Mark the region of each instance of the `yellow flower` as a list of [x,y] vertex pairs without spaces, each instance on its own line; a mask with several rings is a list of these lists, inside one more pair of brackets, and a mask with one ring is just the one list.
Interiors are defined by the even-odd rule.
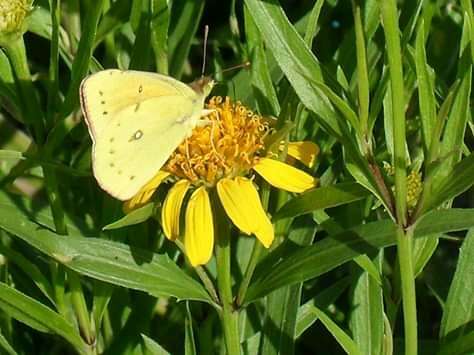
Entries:
[[5,42],[8,40],[12,40],[12,36],[21,36],[25,29],[25,19],[27,15],[31,8],[31,1],[27,0],[0,0],[0,34],[1,42]]
[[[263,207],[257,190],[253,182],[254,171],[274,187],[292,192],[302,192],[317,185],[317,179],[302,171],[283,162],[264,156],[265,140],[271,130],[268,124],[261,116],[254,113],[238,102],[234,103],[228,98],[212,97],[207,106],[212,112],[206,119],[210,124],[195,128],[192,135],[179,146],[156,177],[146,184],[137,195],[125,203],[125,210],[129,211],[148,202],[159,185],[168,178],[175,182],[169,191],[162,205],[161,218],[164,233],[168,239],[183,238],[186,255],[193,266],[206,264],[212,256],[214,241],[214,229],[212,209],[223,207],[228,217],[239,230],[248,235],[253,234],[266,248],[270,247],[274,238],[273,226]],[[313,143],[309,142],[288,143],[288,155],[311,167],[319,148]],[[181,212],[185,201],[184,232],[180,228]],[[209,195],[212,190],[216,192],[217,205],[212,205]],[[189,201],[185,197],[192,191]]]

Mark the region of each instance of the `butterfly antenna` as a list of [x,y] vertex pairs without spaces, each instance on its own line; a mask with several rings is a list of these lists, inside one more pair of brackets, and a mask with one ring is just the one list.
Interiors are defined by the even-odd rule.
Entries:
[[202,66],[201,77],[205,77],[204,76],[206,65],[206,61],[207,45],[209,29],[209,25],[205,25],[204,30],[204,40],[203,62]]
[[241,68],[248,68],[251,66],[251,62],[250,61],[246,61],[246,62],[233,66],[220,70],[215,73],[215,75],[223,73],[229,71]]

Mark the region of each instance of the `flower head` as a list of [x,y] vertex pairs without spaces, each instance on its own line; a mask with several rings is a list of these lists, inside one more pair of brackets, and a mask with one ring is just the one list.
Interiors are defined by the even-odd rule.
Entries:
[[[272,131],[267,121],[238,102],[232,102],[229,98],[212,97],[206,107],[213,112],[205,118],[208,124],[195,128],[192,135],[177,148],[161,171],[133,198],[125,203],[125,209],[130,210],[142,205],[148,201],[161,183],[167,179],[174,182],[162,205],[161,218],[164,233],[168,239],[184,238],[184,244],[187,257],[193,266],[207,263],[212,255],[214,240],[213,216],[212,209],[221,208],[214,203],[221,205],[232,222],[240,231],[248,235],[253,234],[266,248],[270,247],[274,238],[273,226],[261,202],[252,178],[256,173],[273,186],[290,192],[302,192],[316,185],[317,179],[304,172],[281,161],[264,156],[265,150],[265,139]],[[297,142],[288,144],[288,154],[308,165],[312,165],[319,148],[312,142]],[[184,231],[181,230],[181,210],[186,202],[186,209],[184,216]],[[209,192],[215,192],[218,201],[209,198]]]
[[0,0],[0,43],[4,43],[13,36],[20,36],[24,33],[25,29],[25,19],[29,12],[31,8],[31,1],[27,0]]

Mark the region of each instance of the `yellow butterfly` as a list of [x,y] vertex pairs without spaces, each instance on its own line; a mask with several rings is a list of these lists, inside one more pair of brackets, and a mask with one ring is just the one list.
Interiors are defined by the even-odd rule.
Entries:
[[81,108],[93,142],[92,155],[93,173],[100,186],[111,195],[120,200],[127,200],[133,197],[147,182],[151,180],[182,141],[188,137],[196,126],[208,123],[202,118],[212,111],[204,109],[204,101],[212,89],[214,81],[209,78],[204,77],[188,85],[170,77],[154,73],[111,69],[98,72],[84,79],[80,88]]

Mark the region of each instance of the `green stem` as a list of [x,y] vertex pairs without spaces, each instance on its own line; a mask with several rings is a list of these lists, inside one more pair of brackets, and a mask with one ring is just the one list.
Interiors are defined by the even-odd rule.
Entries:
[[[205,269],[201,266],[196,266],[194,269],[196,273],[202,282],[207,291],[212,298],[215,303],[213,305],[216,309],[220,310],[219,302],[219,297],[212,281],[207,274]],[[183,243],[178,239],[174,242],[184,255],[185,253],[185,249]]]
[[[215,250],[217,267],[217,281],[220,299],[222,304],[221,320],[227,352],[228,355],[237,355],[241,354],[240,347],[239,325],[238,324],[239,312],[234,308],[232,289],[231,264],[230,233],[230,226],[228,221],[219,204],[215,204],[215,218],[216,225],[217,229]],[[217,203],[218,198],[215,198]]]
[[95,340],[95,335],[92,330],[88,311],[79,277],[75,272],[69,270],[68,275],[68,279],[71,291],[71,299],[76,316],[82,336],[88,345],[94,344]]
[[260,258],[260,256],[263,250],[263,246],[260,242],[255,239],[253,248],[251,256],[245,272],[244,277],[240,285],[236,301],[237,306],[242,305],[246,295],[247,290],[257,264]]
[[[26,52],[23,37],[20,37],[5,47],[5,48],[16,77],[20,92],[23,113],[25,122],[32,133],[36,142],[40,148],[44,141],[45,137],[44,124],[44,116],[33,85],[30,72],[28,65]],[[54,171],[43,166],[44,178],[45,185],[47,190],[57,233],[65,235],[67,231],[64,219],[64,214],[59,197],[57,181]]]
[[14,72],[19,90],[21,101],[23,114],[25,122],[31,132],[34,139],[39,146],[44,142],[45,137],[43,127],[43,114],[36,93],[35,89],[32,83],[30,71],[28,65],[26,51],[23,38],[22,36],[6,45],[5,49]]
[[404,317],[405,341],[405,354],[412,355],[417,355],[417,316],[416,301],[415,280],[413,267],[412,248],[412,229],[409,229],[405,234],[401,227],[397,229],[397,242],[398,256],[400,268],[400,273],[402,296],[403,311]]
[[55,261],[51,260],[50,263],[50,268],[52,283],[54,290],[54,295],[56,307],[60,314],[67,318],[67,313],[68,311],[66,305],[64,296],[65,292],[65,287],[64,283],[65,279],[65,275],[64,268]]

